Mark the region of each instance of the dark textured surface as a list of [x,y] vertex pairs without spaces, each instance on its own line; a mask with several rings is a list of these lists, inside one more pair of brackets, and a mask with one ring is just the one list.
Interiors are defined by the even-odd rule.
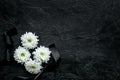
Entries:
[[[119,62],[120,54],[120,19],[119,21],[120,15],[120,0],[1,0],[0,3],[0,43],[0,56],[0,60],[2,60],[6,57],[4,52],[5,48],[4,41],[2,35],[3,32],[13,27],[17,28],[19,34],[18,35],[14,37],[14,44],[16,47],[20,44],[19,37],[24,33],[27,31],[35,32],[40,37],[40,41],[39,44],[47,45],[54,42],[56,43],[57,47],[60,52],[62,58],[61,62],[59,66],[56,70],[52,72],[44,73],[42,76],[42,80],[119,80],[120,78],[120,67]],[[0,80],[10,80],[17,75],[26,75],[28,74],[22,69],[18,66],[12,65],[14,66],[0,66]]]

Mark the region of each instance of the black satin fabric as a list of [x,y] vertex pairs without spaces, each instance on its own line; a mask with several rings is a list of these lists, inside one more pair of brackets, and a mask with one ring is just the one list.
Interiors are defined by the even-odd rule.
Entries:
[[[5,59],[5,47],[4,40],[2,34],[5,31],[12,28],[12,27],[16,27],[17,29],[19,34],[13,37],[12,37],[14,42],[14,46],[17,47],[20,45],[20,36],[26,32],[32,32],[37,33],[35,34],[39,36],[40,41],[39,42],[40,45],[48,45],[55,42],[56,46],[59,51],[61,55],[61,62],[59,66],[54,70],[53,71],[44,73],[41,77],[41,80],[119,80],[120,78],[120,63],[119,65],[120,57],[120,0],[0,0],[0,61],[1,61]],[[11,80],[15,77],[20,75],[27,76],[32,76],[32,75],[26,72],[23,66],[17,65],[19,64],[16,64],[12,65],[8,65],[0,66],[0,80]]]

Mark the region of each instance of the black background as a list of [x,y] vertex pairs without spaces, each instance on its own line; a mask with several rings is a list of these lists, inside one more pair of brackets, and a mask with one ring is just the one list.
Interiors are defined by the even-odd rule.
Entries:
[[[51,72],[44,73],[42,76],[42,80],[77,80],[119,80],[120,78],[120,66],[119,62],[120,54],[120,18],[120,0],[1,0],[0,3],[0,61],[1,61],[6,58],[5,57],[5,46],[2,34],[3,32],[12,28],[12,27],[16,27],[18,31],[19,34],[13,37],[15,47],[16,47],[21,44],[20,43],[20,39],[19,41],[20,36],[26,32],[32,32],[36,33],[37,36],[38,34],[40,40],[39,44],[46,45],[50,44],[54,42],[56,43],[57,47],[60,52],[61,56],[61,62],[58,68],[55,70]],[[10,66],[6,65],[8,66],[0,66],[0,80],[12,80],[12,78],[18,75],[29,75],[20,66],[16,66],[14,65]]]

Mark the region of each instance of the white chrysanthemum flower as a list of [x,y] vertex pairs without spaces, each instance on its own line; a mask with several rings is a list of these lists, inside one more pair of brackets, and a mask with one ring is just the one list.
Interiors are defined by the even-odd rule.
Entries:
[[17,62],[22,64],[28,60],[29,60],[31,55],[28,50],[24,48],[19,46],[15,51],[14,56],[14,58]]
[[30,73],[34,74],[38,74],[41,70],[43,67],[40,65],[42,64],[33,60],[30,60],[26,62],[25,65],[25,69]]
[[50,52],[49,48],[42,46],[38,47],[33,53],[34,57],[33,58],[37,61],[41,61],[41,60],[46,63],[49,61],[50,57],[51,50]]
[[30,49],[35,49],[33,48],[37,47],[38,43],[39,39],[38,41],[38,36],[37,36],[31,32],[27,32],[21,36],[21,41],[23,42],[21,42],[24,47]]

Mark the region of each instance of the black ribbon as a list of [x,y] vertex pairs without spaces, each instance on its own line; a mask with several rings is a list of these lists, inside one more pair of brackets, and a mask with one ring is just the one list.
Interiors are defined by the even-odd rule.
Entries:
[[18,34],[16,28],[11,28],[13,29],[8,30],[3,33],[4,40],[6,49],[5,50],[6,57],[5,60],[1,61],[0,64],[1,65],[7,65],[11,64],[10,60],[11,62],[11,54],[14,48],[13,42],[12,38],[13,36]]
[[[20,75],[15,77],[13,80],[40,80],[42,74],[45,72],[54,70],[58,65],[60,61],[60,56],[59,52],[56,47],[55,43],[49,45],[48,46],[52,53],[51,52],[51,57],[48,63],[44,65],[44,67],[41,72],[36,75],[31,77],[21,76]],[[5,65],[15,65],[11,63],[15,62],[11,60],[13,59],[11,58],[13,58],[11,54],[14,49],[14,47],[12,37],[17,34],[17,32],[16,28],[13,28],[9,30],[4,32],[3,35],[6,47],[5,53],[6,55],[5,61],[4,59],[1,63],[0,61],[0,64],[4,66]]]

